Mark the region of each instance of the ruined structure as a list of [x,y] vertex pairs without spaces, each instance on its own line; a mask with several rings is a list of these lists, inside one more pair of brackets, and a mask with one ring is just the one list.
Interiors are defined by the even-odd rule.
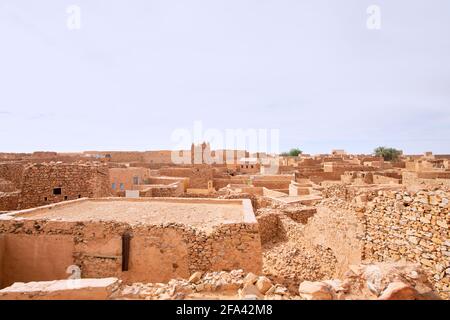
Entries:
[[[51,152],[38,152],[31,154],[0,154],[0,290],[0,299],[81,298],[91,289],[94,299],[254,298],[260,299],[450,299],[450,204],[450,156],[427,153],[423,155],[403,155],[393,163],[371,155],[353,155],[337,149],[330,154],[281,157],[236,150],[211,150],[207,142],[186,150],[186,163],[172,163],[170,151],[121,152],[117,151],[91,151],[80,154],[62,154]],[[70,293],[60,289],[75,269],[83,280]],[[210,158],[219,155],[225,161],[209,163]],[[34,285],[19,282],[39,281]]]
[[101,200],[93,199],[82,199],[6,214],[0,216],[0,276],[2,288],[16,282],[40,281],[67,278],[67,267],[75,265],[80,268],[82,276],[87,278],[118,277],[127,282],[163,282],[178,277],[189,277],[194,271],[225,270],[242,269],[257,273],[261,273],[261,253],[258,227],[249,200],[216,200],[172,199],[159,198],[153,200],[105,198]]

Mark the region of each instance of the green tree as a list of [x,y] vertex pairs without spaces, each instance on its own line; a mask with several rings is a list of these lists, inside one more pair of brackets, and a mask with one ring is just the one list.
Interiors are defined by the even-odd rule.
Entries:
[[303,153],[303,151],[297,148],[292,148],[289,152],[285,152],[281,153],[281,156],[290,156],[295,157]]
[[380,157],[384,157],[382,158],[386,161],[393,161],[397,160],[402,153],[403,152],[394,148],[380,147],[379,147],[374,150],[374,155]]

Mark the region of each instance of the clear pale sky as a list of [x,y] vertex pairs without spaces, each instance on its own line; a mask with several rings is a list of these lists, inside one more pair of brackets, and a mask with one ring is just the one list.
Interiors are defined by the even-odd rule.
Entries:
[[[450,153],[450,0],[382,0],[376,1],[354,0],[179,0],[139,1],[87,0],[83,1],[45,0],[0,0],[0,152],[23,152],[37,150],[71,151],[92,150],[139,150],[172,149],[171,133],[178,128],[192,129],[195,120],[202,121],[204,128],[227,129],[280,129],[280,149],[299,147],[307,153],[323,153],[335,148],[357,153],[370,153],[376,147],[382,145],[400,148],[406,153]],[[370,30],[366,27],[367,7],[373,4],[379,5],[381,12],[381,30]],[[68,30],[66,7],[73,4],[81,7],[81,30]]]

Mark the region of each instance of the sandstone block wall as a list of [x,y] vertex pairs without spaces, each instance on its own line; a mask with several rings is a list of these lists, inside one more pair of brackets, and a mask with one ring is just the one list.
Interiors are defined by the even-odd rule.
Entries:
[[24,165],[23,163],[0,163],[0,178],[1,178],[12,183],[16,189],[20,189],[22,184]]
[[399,189],[387,190],[360,190],[343,185],[326,188],[324,192],[328,198],[322,204],[338,213],[349,212],[356,216],[363,229],[361,258],[363,262],[389,262],[403,260],[420,264],[428,275],[430,280],[443,298],[450,299],[450,242],[449,229],[450,221],[449,204],[450,194],[443,190],[428,191],[422,190],[415,193],[409,193]]
[[450,299],[450,242],[449,229],[450,221],[449,204],[450,194],[443,192],[421,191],[416,194],[387,192],[373,199],[368,205],[364,215],[366,231],[365,241],[364,258],[370,261],[385,261],[405,259],[409,261],[420,263],[424,269],[430,276],[430,280],[443,295]]
[[[23,173],[23,179],[21,189],[22,192],[19,203],[19,209],[35,207],[66,200],[71,200],[79,198],[88,197],[92,198],[109,196],[111,194],[108,167],[86,164],[50,164],[36,164],[26,167]],[[61,188],[61,194],[54,194],[54,188]]]
[[264,244],[270,242],[278,237],[280,232],[279,218],[278,214],[269,213],[265,213],[258,216],[257,219],[259,226],[259,230],[261,239],[261,243]]
[[20,191],[14,191],[16,192],[11,192],[3,193],[5,192],[0,192],[0,212],[3,211],[9,211],[16,210],[18,207],[20,197],[21,193]]

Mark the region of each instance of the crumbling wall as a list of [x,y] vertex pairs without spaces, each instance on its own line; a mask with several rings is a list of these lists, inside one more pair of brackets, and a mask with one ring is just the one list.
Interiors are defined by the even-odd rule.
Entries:
[[[83,278],[109,277],[114,276],[122,279],[126,282],[160,282],[179,277],[187,278],[195,271],[213,271],[240,269],[260,274],[262,266],[261,242],[257,223],[226,223],[212,229],[197,229],[190,226],[174,223],[132,226],[126,223],[99,221],[76,222],[26,219],[18,220],[2,217],[0,221],[0,239],[6,239],[6,248],[2,263],[3,271],[0,275],[3,287],[17,281],[35,281],[67,278],[66,269],[73,264],[79,267]],[[122,235],[126,232],[131,234],[129,264],[129,271],[122,271]]]
[[353,211],[337,208],[330,209],[330,201],[327,206],[320,205],[316,214],[311,218],[305,226],[303,233],[304,237],[316,245],[320,245],[331,249],[337,261],[336,266],[336,271],[335,276],[340,277],[348,269],[349,265],[357,264],[361,263],[362,258],[363,244],[362,239],[364,235],[364,230],[363,225]]
[[297,292],[299,283],[306,280],[321,279],[334,276],[335,271],[336,259],[332,251],[327,247],[315,244],[310,241],[303,236],[304,224],[297,222],[287,215],[279,214],[279,233],[278,238],[273,241],[267,241],[264,245],[263,255],[264,263],[264,274],[272,280],[283,284],[293,293]]
[[279,216],[276,214],[268,212],[257,216],[259,228],[261,243],[264,244],[272,241],[277,239],[280,235]]

